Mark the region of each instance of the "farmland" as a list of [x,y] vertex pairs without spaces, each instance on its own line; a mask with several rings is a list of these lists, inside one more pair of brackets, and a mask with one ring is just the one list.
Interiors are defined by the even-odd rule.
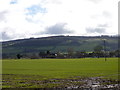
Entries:
[[[107,58],[107,61],[104,60],[104,58],[81,58],[79,59],[4,59],[2,60],[3,80],[3,88],[40,88],[44,88],[49,87],[47,88],[54,87],[65,87],[63,86],[66,80],[71,86],[70,80],[79,80],[89,78],[93,78],[91,77],[102,79],[114,81],[116,81],[118,80],[118,58]],[[53,80],[58,83],[47,83],[49,82],[53,82]],[[80,83],[74,83],[76,84],[80,84],[84,82],[78,82]],[[45,83],[42,83],[46,81],[46,85]],[[117,82],[113,82],[115,83]]]

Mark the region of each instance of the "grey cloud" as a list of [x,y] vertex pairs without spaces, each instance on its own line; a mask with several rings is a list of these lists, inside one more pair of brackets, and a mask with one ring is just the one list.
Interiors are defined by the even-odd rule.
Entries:
[[0,22],[3,21],[7,20],[6,19],[5,15],[9,12],[5,11],[2,11],[1,13],[0,11]]
[[21,33],[17,34],[19,33],[16,33],[14,28],[8,27],[4,27],[6,28],[1,29],[0,28],[1,36],[0,40],[4,41],[13,40],[21,38],[26,37],[26,35]]
[[8,40],[12,38],[7,34],[8,33],[4,31],[3,33],[2,31],[2,40]]
[[95,27],[97,28],[87,28],[86,31],[88,33],[97,33],[101,34],[106,32],[105,29],[106,28]]
[[98,27],[104,27],[102,28],[109,27],[109,25],[107,24],[99,24]]
[[[2,39],[3,40],[9,40],[15,38],[15,35],[14,37],[12,33],[12,35],[8,34],[12,31],[14,30],[13,29],[9,27],[5,27],[5,29],[4,27],[1,33]],[[13,32],[13,33],[14,33],[15,32]]]
[[58,23],[54,25],[47,28],[46,27],[46,31],[43,33],[48,34],[66,34],[71,33],[73,32],[69,30],[64,27],[68,24],[64,23]]

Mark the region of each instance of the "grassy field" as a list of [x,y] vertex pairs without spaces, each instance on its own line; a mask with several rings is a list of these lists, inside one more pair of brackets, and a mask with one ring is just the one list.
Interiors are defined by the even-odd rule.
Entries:
[[[25,87],[40,87],[42,86],[33,85],[35,86],[29,85],[33,82],[36,81],[48,80],[53,79],[65,79],[72,78],[72,79],[76,78],[97,77],[108,78],[113,80],[117,80],[118,78],[118,58],[107,58],[107,61],[104,60],[104,58],[82,58],[80,59],[18,59],[10,59],[2,60],[3,80],[3,88],[16,87],[22,87],[21,84]],[[24,83],[20,83],[21,81],[24,82],[31,82],[26,84]],[[53,83],[51,86],[50,84],[51,88],[53,84],[54,87]],[[49,86],[48,84],[47,86]],[[31,80],[33,81],[30,81]]]

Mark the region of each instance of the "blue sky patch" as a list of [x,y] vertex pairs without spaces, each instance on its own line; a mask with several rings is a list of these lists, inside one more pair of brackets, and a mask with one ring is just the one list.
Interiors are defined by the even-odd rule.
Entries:
[[46,11],[47,13],[46,8],[43,8],[39,5],[34,5],[32,6],[28,8],[27,7],[28,13],[25,14],[30,15],[32,15],[33,16],[38,13],[46,13]]
[[11,0],[10,4],[17,4],[17,0]]

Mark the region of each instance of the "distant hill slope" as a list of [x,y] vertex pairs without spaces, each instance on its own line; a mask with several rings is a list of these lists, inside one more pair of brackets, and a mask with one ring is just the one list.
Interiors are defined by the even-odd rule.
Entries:
[[103,46],[103,39],[106,39],[106,44],[107,50],[111,51],[113,50],[117,50],[118,48],[118,37],[102,36],[97,36],[93,37],[87,36],[54,36],[50,37],[36,38],[25,39],[17,40],[2,42],[2,53],[5,54],[9,54],[26,53],[31,53],[45,51],[50,50],[52,52],[68,52],[66,51],[70,48],[75,51],[80,51],[85,50],[85,51],[89,52],[93,51],[95,46],[99,45]]

